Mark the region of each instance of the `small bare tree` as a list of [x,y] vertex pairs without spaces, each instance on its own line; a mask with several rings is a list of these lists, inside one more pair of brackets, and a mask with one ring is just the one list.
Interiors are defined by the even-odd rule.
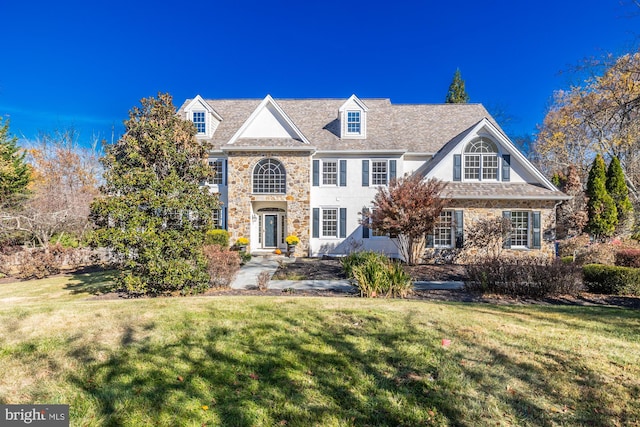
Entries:
[[465,246],[470,249],[477,251],[477,255],[482,258],[498,259],[503,249],[503,242],[510,232],[512,226],[511,222],[508,218],[500,217],[486,217],[474,222],[473,225],[466,230],[466,235]]
[[426,243],[426,234],[433,229],[446,202],[440,195],[446,184],[436,179],[425,180],[420,175],[414,175],[407,178],[394,180],[386,187],[380,187],[374,199],[372,211],[365,211],[362,225],[398,237],[393,239],[402,257],[407,264],[413,265],[420,261],[424,255]]

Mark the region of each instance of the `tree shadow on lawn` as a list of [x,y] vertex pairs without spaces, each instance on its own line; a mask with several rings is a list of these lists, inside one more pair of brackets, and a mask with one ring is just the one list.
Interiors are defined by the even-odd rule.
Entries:
[[[606,380],[563,352],[545,354],[561,375],[576,375],[575,387],[584,388],[590,401],[569,414],[552,413],[540,404],[540,396],[560,407],[570,399],[557,391],[549,380],[548,367],[512,356],[524,350],[514,345],[507,351],[481,344],[462,332],[451,337],[462,347],[472,348],[486,356],[474,362],[467,352],[442,347],[439,339],[451,330],[426,326],[409,313],[397,319],[393,330],[383,325],[377,312],[343,311],[321,315],[306,313],[303,319],[267,306],[257,306],[256,315],[265,320],[257,326],[225,326],[214,322],[200,331],[190,327],[190,317],[184,314],[184,326],[173,336],[163,335],[161,339],[140,338],[145,329],[154,329],[152,322],[124,332],[120,349],[101,362],[82,352],[73,354],[87,369],[72,376],[72,383],[81,390],[79,398],[97,403],[96,419],[105,420],[105,425],[132,425],[138,423],[168,425],[179,425],[190,422],[245,426],[262,425],[321,425],[332,424],[367,425],[415,425],[428,423],[467,426],[494,424],[496,415],[528,425],[555,425],[559,423],[601,425],[611,425],[617,418],[605,410],[597,414],[590,411],[599,405],[606,407]],[[516,379],[529,385],[537,394],[527,395],[507,386]],[[211,308],[210,319],[216,319],[216,311]],[[74,414],[80,417],[92,414]]]
[[82,294],[101,295],[112,291],[114,286],[113,280],[118,273],[114,270],[97,270],[92,268],[85,270],[79,270],[71,274],[71,277],[68,283],[64,287],[65,290],[69,290],[73,294]]
[[[137,422],[166,425],[179,425],[190,422],[245,426],[264,425],[321,425],[332,424],[367,425],[415,425],[446,418],[458,425],[464,424],[458,406],[445,385],[436,384],[432,378],[443,352],[438,348],[430,357],[413,360],[399,350],[403,343],[424,340],[424,333],[417,337],[407,328],[396,331],[378,330],[379,321],[374,314],[367,316],[336,313],[338,324],[323,327],[323,316],[305,322],[264,306],[258,314],[266,319],[258,327],[242,328],[213,325],[203,334],[192,333],[187,326],[176,339],[157,342],[135,339],[136,332],[125,333],[121,349],[102,362],[96,363],[91,355],[76,352],[73,356],[79,359],[87,369],[72,375],[71,382],[81,390],[79,399],[97,402],[96,419],[104,420],[106,425],[131,425]],[[374,341],[374,348],[368,348],[363,342]],[[89,417],[93,414],[74,414],[76,418]]]

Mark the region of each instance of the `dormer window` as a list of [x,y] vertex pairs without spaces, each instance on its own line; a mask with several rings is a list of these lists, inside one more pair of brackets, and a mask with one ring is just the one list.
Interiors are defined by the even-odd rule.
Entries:
[[194,111],[193,114],[193,123],[195,124],[197,131],[198,134],[206,134],[206,116],[204,111]]
[[353,95],[339,108],[340,134],[341,139],[367,139],[367,113],[368,109],[365,104],[354,95]]
[[347,133],[352,134],[361,134],[361,115],[360,111],[347,111]]
[[496,145],[492,141],[485,138],[480,138],[469,143],[465,149],[464,156],[464,180],[498,180],[498,151]]

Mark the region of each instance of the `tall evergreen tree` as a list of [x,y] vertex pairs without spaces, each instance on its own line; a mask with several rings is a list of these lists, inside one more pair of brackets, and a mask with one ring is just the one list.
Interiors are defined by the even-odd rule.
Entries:
[[8,121],[2,125],[2,120],[0,117],[0,204],[5,204],[14,200],[15,197],[25,192],[30,181],[31,177],[31,172],[29,167],[25,160],[25,153],[17,145],[17,137],[9,137],[9,125]]
[[603,157],[598,154],[594,160],[590,169],[587,184],[587,193],[588,200],[587,204],[588,220],[586,230],[597,237],[608,236],[613,234],[618,221],[616,205],[613,199],[608,193],[606,187],[606,166]]
[[613,199],[616,205],[618,222],[620,225],[628,216],[628,215],[632,210],[632,205],[629,197],[629,193],[622,168],[618,157],[613,157],[608,167],[606,177],[606,188],[609,194]]
[[122,262],[121,272],[118,282],[129,294],[162,294],[170,292],[197,293],[207,288],[209,281],[202,249],[205,231],[212,226],[213,210],[219,207],[217,196],[198,184],[211,175],[206,163],[209,148],[195,138],[196,130],[194,124],[178,117],[170,95],[160,93],[157,98],[141,99],[141,106],[132,109],[125,124],[126,132],[116,144],[108,147],[102,160],[105,170],[105,184],[101,189],[102,195],[94,200],[91,207],[91,216],[97,226],[95,242],[112,249]]
[[455,73],[452,81],[449,87],[445,102],[448,103],[465,103],[469,102],[469,97],[465,89],[465,81],[461,78],[461,74],[458,68]]

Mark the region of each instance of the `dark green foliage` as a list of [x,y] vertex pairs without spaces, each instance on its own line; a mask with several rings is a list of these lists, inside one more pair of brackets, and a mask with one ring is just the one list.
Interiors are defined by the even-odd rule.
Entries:
[[243,265],[249,262],[252,258],[252,257],[251,253],[243,251],[239,251],[238,253],[239,255],[241,260],[241,264]]
[[615,202],[617,213],[618,223],[621,223],[628,215],[632,210],[632,205],[628,194],[629,194],[624,175],[619,159],[617,157],[613,157],[608,167],[606,175],[606,188],[609,194]]
[[640,249],[624,249],[616,252],[615,257],[615,265],[618,266],[629,267],[640,268]]
[[9,123],[2,124],[2,118],[0,118],[0,204],[15,201],[16,196],[23,194],[26,190],[31,178],[31,171],[25,160],[25,153],[17,145],[17,137],[9,137]]
[[448,103],[469,103],[469,97],[466,91],[465,86],[465,81],[461,78],[461,74],[459,69],[457,69],[454,75],[452,82],[449,87],[445,102]]
[[583,265],[583,271],[584,283],[589,292],[614,295],[623,295],[640,296],[640,269],[631,267],[611,266],[596,264]]
[[211,230],[208,230],[205,235],[205,245],[217,245],[226,250],[229,246],[229,235],[228,231],[221,229],[215,229]]
[[569,294],[577,294],[582,289],[579,278],[579,269],[575,264],[565,262],[559,259],[551,260],[544,260],[532,258],[512,259],[500,259],[489,257],[485,259],[479,259],[476,263],[465,266],[469,281],[465,282],[465,289],[475,292],[507,295],[515,297],[541,298],[549,296]]
[[205,233],[212,226],[213,210],[218,208],[218,197],[198,185],[211,174],[205,162],[208,147],[196,140],[193,124],[178,117],[170,95],[160,93],[157,98],[141,99],[141,107],[134,107],[130,112],[124,136],[114,145],[107,147],[105,156],[102,160],[105,170],[105,184],[101,189],[102,195],[91,204],[91,216],[96,225],[95,243],[108,247],[117,255],[121,263],[121,273],[117,281],[123,290],[133,295],[151,294],[156,295],[179,291],[183,293],[197,293],[209,287],[207,263],[202,251]]
[[594,160],[590,169],[587,184],[587,190],[586,194],[588,198],[587,206],[588,216],[588,220],[586,230],[597,237],[608,236],[612,235],[618,222],[618,218],[616,206],[614,200],[608,193],[606,187],[606,180],[605,163],[602,157],[598,154]]

